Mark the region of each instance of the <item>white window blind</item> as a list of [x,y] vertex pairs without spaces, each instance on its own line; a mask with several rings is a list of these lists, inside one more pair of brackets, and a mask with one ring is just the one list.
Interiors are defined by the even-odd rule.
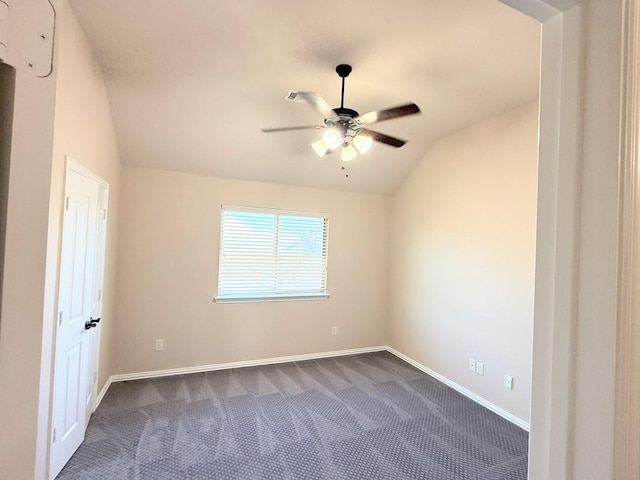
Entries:
[[217,301],[276,299],[326,297],[328,220],[325,215],[302,212],[276,211],[222,206]]

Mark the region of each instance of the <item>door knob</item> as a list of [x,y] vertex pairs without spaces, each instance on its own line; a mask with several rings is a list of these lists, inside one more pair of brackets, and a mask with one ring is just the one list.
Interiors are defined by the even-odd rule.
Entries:
[[88,330],[97,326],[97,323],[99,323],[101,319],[101,318],[94,319],[90,317],[90,320],[85,322],[85,329]]

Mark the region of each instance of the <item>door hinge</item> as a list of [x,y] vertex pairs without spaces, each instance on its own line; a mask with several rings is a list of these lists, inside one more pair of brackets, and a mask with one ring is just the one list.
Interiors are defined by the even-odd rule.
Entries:
[[102,297],[102,289],[99,289],[98,294],[98,301],[101,301]]
[[59,319],[58,321],[60,326],[62,324],[63,314],[63,313],[61,310],[59,313]]
[[102,214],[102,219],[105,220],[106,220],[106,209],[103,209],[101,210]]
[[67,196],[65,202],[65,211],[68,211],[69,209],[69,196]]
[[57,429],[54,429],[53,432],[53,437],[52,442],[55,443],[56,439],[56,437]]

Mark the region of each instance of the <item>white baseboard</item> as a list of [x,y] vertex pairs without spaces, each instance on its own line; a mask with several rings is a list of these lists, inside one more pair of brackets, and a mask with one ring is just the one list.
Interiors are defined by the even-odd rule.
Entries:
[[416,361],[391,347],[386,346],[387,351],[448,386],[491,411],[497,414],[528,432],[531,424],[523,420],[481,397],[463,387],[447,378],[428,368]]
[[196,366],[113,375],[109,377],[96,399],[94,411],[99,405],[111,384],[115,382],[144,379],[195,373],[199,373],[219,370],[257,366],[342,356],[383,351],[387,351],[457,391],[472,400],[527,431],[530,429],[530,424],[450,380],[389,346],[374,346],[361,348],[279,357]]
[[281,357],[266,358],[246,361],[242,361],[186,367],[170,369],[138,372],[127,374],[119,374],[110,376],[100,393],[97,397],[94,411],[100,403],[110,385],[115,382],[153,378],[186,374],[197,373],[228,369],[267,365],[274,364],[309,360],[384,351],[388,348],[385,346],[374,346],[344,350],[313,353]]

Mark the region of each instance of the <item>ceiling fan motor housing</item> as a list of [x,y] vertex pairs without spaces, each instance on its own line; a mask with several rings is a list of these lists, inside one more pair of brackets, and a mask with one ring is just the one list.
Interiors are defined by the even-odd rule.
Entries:
[[347,117],[350,119],[355,118],[359,116],[359,113],[353,109],[341,107],[337,107],[332,110],[340,117]]

